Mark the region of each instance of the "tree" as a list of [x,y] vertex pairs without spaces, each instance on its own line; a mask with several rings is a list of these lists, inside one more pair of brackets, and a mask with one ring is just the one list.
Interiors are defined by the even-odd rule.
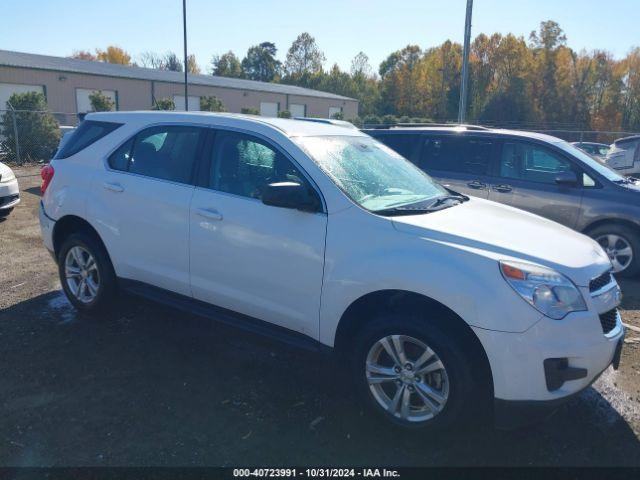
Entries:
[[121,48],[117,46],[108,46],[106,50],[96,50],[96,59],[103,62],[117,64],[127,65],[131,65],[131,57],[126,51]]
[[291,112],[287,110],[283,110],[278,112],[278,117],[281,118],[285,118],[290,119],[291,117]]
[[194,54],[191,54],[187,56],[187,72],[193,74],[201,74],[201,70],[197,62]]
[[164,56],[162,65],[161,69],[166,70],[179,72],[183,72],[183,66],[182,62],[174,52],[167,52]]
[[200,108],[202,111],[217,112],[225,112],[226,110],[221,100],[215,96],[206,96],[200,98]]
[[211,62],[212,68],[212,75],[225,77],[238,78],[243,78],[243,71],[239,58],[231,51],[230,51],[220,56],[216,55],[213,57]]
[[142,67],[156,69],[163,69],[164,61],[162,56],[154,52],[146,51],[139,55],[138,60],[139,63]]
[[241,67],[245,77],[250,79],[268,82],[271,82],[280,76],[281,64],[275,57],[277,50],[275,44],[268,42],[264,42],[248,49],[246,57],[242,61]]
[[115,102],[111,98],[104,94],[101,90],[97,90],[92,92],[89,96],[90,103],[93,111],[96,112],[106,111],[110,111],[114,110]]
[[154,110],[175,110],[175,104],[173,99],[172,98],[168,98],[164,98],[156,99],[152,108]]
[[325,61],[325,57],[323,53],[316,44],[315,39],[309,33],[305,32],[298,36],[289,49],[286,56],[285,67],[285,71],[289,76],[294,78],[303,76],[305,74],[316,74],[320,72]]
[[71,58],[77,59],[94,61],[97,60],[95,55],[88,51],[84,50],[76,50],[72,52]]
[[372,69],[369,63],[369,58],[364,52],[361,51],[352,59],[350,72],[353,78],[359,77],[368,78],[372,77]]
[[[60,132],[58,122],[48,109],[44,95],[39,92],[28,92],[24,93],[15,93],[11,95],[8,101],[16,112],[6,111],[2,117],[2,126],[0,133],[3,138],[3,145],[11,158],[22,161],[32,161],[49,160],[56,151],[60,138]],[[17,154],[19,147],[20,153],[20,160]]]
[[241,112],[242,114],[253,115],[260,115],[260,114],[259,110],[253,107],[243,107],[241,108]]

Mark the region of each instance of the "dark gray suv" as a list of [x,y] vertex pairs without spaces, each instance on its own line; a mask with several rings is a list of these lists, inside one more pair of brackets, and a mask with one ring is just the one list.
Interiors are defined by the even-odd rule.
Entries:
[[640,182],[623,177],[574,146],[558,138],[540,134],[472,126],[449,127],[394,127],[363,129],[366,133],[379,140],[421,168],[451,190],[495,201],[538,214],[595,238],[607,252],[615,270],[619,275],[632,276],[640,271]]

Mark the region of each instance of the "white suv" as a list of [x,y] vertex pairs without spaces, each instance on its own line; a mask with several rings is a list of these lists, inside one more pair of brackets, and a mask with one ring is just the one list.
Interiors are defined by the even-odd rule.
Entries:
[[7,217],[16,205],[20,202],[19,187],[17,179],[10,167],[0,162],[0,219]]
[[260,118],[227,114],[134,112],[90,114],[42,173],[44,194],[39,212],[44,243],[56,259],[64,292],[79,310],[101,311],[112,305],[119,288],[302,346],[335,351],[340,363],[351,371],[358,391],[372,408],[399,426],[437,428],[464,418],[476,406],[493,401],[496,424],[507,427],[557,404],[590,385],[612,362],[617,367],[624,332],[617,309],[621,296],[607,256],[595,241],[549,220],[492,202],[463,196],[446,189],[390,149],[357,130],[311,121]]

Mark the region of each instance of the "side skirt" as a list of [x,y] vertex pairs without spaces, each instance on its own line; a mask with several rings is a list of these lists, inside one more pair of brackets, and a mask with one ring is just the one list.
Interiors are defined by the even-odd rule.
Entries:
[[124,290],[132,294],[199,316],[233,327],[279,341],[288,345],[306,350],[327,354],[333,353],[333,349],[303,334],[242,314],[195,299],[138,281],[128,279],[118,278],[118,285]]

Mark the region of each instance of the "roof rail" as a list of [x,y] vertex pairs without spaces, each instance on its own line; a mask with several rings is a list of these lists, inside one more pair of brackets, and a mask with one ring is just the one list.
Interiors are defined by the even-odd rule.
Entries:
[[487,131],[492,129],[484,126],[464,124],[448,123],[396,123],[394,124],[365,124],[362,128],[378,129],[407,128],[435,127],[458,128],[463,128],[467,130]]
[[307,121],[311,122],[328,124],[341,127],[353,129],[358,129],[350,122],[342,120],[322,118],[306,117],[295,117],[292,119],[296,120]]

